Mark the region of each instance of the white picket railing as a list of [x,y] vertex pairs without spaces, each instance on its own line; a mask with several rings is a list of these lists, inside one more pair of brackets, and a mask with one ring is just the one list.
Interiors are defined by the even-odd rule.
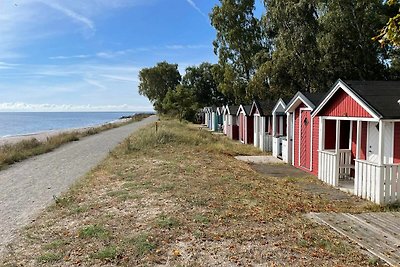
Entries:
[[380,165],[363,160],[356,160],[355,194],[360,197],[370,200],[378,204],[388,204],[400,201],[400,165],[392,164],[388,164]]
[[288,142],[287,138],[283,138],[285,139],[282,139],[282,160],[287,163],[288,163]]
[[319,168],[318,175],[319,179],[333,186],[338,186],[339,182],[339,178],[346,178],[350,177],[351,173],[351,169],[355,167],[351,163],[351,150],[347,149],[340,149],[338,155],[335,150],[326,150],[318,151],[319,157]]
[[400,202],[400,165],[396,164],[387,164],[385,165],[384,166],[384,173],[383,171],[384,177],[384,201],[383,199],[384,204],[394,203],[396,202]]
[[339,179],[338,172],[339,170],[336,152],[333,150],[321,150],[323,151],[318,151],[319,159],[319,161],[318,178],[329,185],[336,186],[338,185],[338,177]]
[[262,151],[271,152],[272,150],[273,139],[272,135],[266,134],[264,136],[264,150]]

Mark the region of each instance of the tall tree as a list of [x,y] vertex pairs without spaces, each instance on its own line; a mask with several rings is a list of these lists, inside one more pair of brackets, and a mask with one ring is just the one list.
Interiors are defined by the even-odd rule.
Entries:
[[213,73],[213,69],[215,65],[208,63],[204,62],[198,66],[191,66],[186,68],[186,72],[182,79],[182,85],[192,90],[195,101],[200,107],[211,106],[219,106],[225,104],[225,99],[222,93],[218,91],[218,84],[214,77]]
[[[254,59],[255,55],[266,48],[262,33],[260,22],[254,15],[255,6],[254,5],[254,0],[220,0],[220,5],[215,6],[211,13],[211,22],[217,32],[217,36],[213,43],[215,52],[218,56],[223,78],[220,84],[220,90],[226,94],[232,94],[236,99],[251,98],[247,90],[247,85],[256,70]],[[230,80],[233,77],[234,81]]]
[[154,67],[142,69],[139,73],[139,78],[140,82],[139,87],[139,94],[146,96],[152,103],[156,111],[163,113],[163,107],[162,103],[168,91],[175,90],[176,86],[181,82],[181,76],[178,70],[178,64],[171,64],[164,61],[159,63]]
[[383,45],[391,45],[397,48],[400,48],[400,17],[399,0],[388,0],[386,2],[388,6],[395,7],[397,12],[396,13],[391,15],[391,16],[384,27],[380,31],[379,35],[376,36],[372,39],[378,41]]
[[321,58],[324,70],[324,74],[328,79],[330,83],[338,78],[347,79],[359,79],[363,80],[376,79],[381,79],[385,77],[385,66],[384,61],[386,57],[386,53],[384,49],[380,47],[379,43],[374,42],[371,39],[382,26],[387,19],[383,11],[383,5],[381,0],[338,0],[336,1],[321,1],[319,8],[321,14],[320,19],[321,30],[319,34],[318,42],[322,57]]
[[275,0],[265,0],[264,3],[267,10],[264,21],[269,37],[273,43],[274,50],[272,54],[272,58],[264,64],[263,68],[269,72],[270,89],[280,95],[299,90],[304,91],[318,91],[321,83],[320,66],[319,61],[320,55],[318,50],[317,41],[318,25],[316,7],[316,0],[289,0],[285,1]]
[[175,90],[169,90],[163,100],[163,108],[165,112],[179,117],[177,118],[181,121],[184,119],[193,120],[194,118],[196,108],[195,105],[195,100],[193,96],[193,92],[188,88],[179,84]]

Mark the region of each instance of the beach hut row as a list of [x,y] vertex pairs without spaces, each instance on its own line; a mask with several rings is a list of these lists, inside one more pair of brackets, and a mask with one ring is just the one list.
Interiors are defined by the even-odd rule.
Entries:
[[203,108],[205,123],[212,131],[221,131],[230,138],[245,144],[251,144],[263,151],[272,152],[272,155],[285,162],[316,176],[324,182],[334,187],[346,189],[351,193],[379,204],[386,204],[400,202],[400,82],[394,81],[344,81],[339,79],[327,93],[316,93],[298,92],[292,98],[261,102],[255,101],[250,105],[229,105],[221,107],[213,107]]

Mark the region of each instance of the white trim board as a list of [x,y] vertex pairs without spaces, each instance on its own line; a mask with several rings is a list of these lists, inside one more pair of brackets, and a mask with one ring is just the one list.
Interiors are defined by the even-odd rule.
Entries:
[[328,94],[315,110],[311,113],[312,117],[315,117],[321,110],[329,101],[335,94],[339,89],[341,89],[346,93],[355,101],[365,110],[374,118],[377,119],[381,118],[382,116],[366,105],[364,101],[354,93],[352,89],[345,83],[341,80],[339,79],[331,90]]

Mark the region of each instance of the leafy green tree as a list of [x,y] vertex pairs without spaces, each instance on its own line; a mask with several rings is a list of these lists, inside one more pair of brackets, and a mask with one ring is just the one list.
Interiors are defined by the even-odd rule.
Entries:
[[179,84],[175,90],[169,90],[163,100],[163,110],[167,113],[172,115],[176,115],[181,122],[183,119],[193,120],[195,113],[196,109],[195,100],[192,91],[188,88]]
[[264,75],[268,75],[269,84],[272,90],[279,95],[283,95],[289,92],[294,92],[298,90],[314,92],[319,90],[322,77],[320,74],[320,55],[317,44],[317,35],[319,28],[317,19],[316,0],[289,0],[285,1],[275,0],[265,0],[264,3],[266,7],[267,11],[263,20],[265,24],[266,32],[272,43],[274,48],[271,59],[263,64]]
[[213,69],[215,65],[208,63],[204,62],[198,66],[191,66],[186,68],[186,72],[182,79],[182,85],[192,90],[195,101],[198,105],[198,107],[213,106],[220,106],[226,103],[224,96],[218,89],[218,85],[217,82],[214,78]]
[[153,104],[155,110],[162,113],[164,112],[163,107],[163,101],[168,92],[175,90],[176,86],[181,83],[181,76],[178,70],[178,64],[170,64],[164,61],[159,63],[154,67],[142,69],[139,73],[139,78],[140,82],[139,87],[139,94],[146,96]]
[[220,0],[220,5],[215,6],[211,13],[211,23],[217,31],[217,36],[213,43],[214,47],[214,52],[218,56],[220,68],[219,69],[221,81],[219,85],[220,91],[227,95],[233,95],[236,100],[253,98],[247,90],[247,85],[251,78],[254,74],[256,69],[254,58],[257,53],[267,49],[266,43],[262,31],[260,20],[255,17],[254,12],[255,8],[254,4],[254,0]]
[[397,10],[396,14],[389,18],[389,19],[386,24],[381,30],[379,34],[372,39],[376,41],[379,41],[382,45],[386,45],[386,44],[394,46],[398,48],[400,47],[400,16],[399,1],[397,0],[388,0],[387,3],[390,6],[395,6]]
[[385,78],[385,66],[384,62],[387,57],[386,52],[379,44],[370,39],[384,24],[386,18],[381,0],[339,0],[335,1],[322,1],[319,5],[320,17],[319,19],[321,28],[318,39],[319,50],[321,51],[321,59],[324,71],[323,75],[327,77],[330,84],[338,78],[347,79],[355,79],[368,80]]

